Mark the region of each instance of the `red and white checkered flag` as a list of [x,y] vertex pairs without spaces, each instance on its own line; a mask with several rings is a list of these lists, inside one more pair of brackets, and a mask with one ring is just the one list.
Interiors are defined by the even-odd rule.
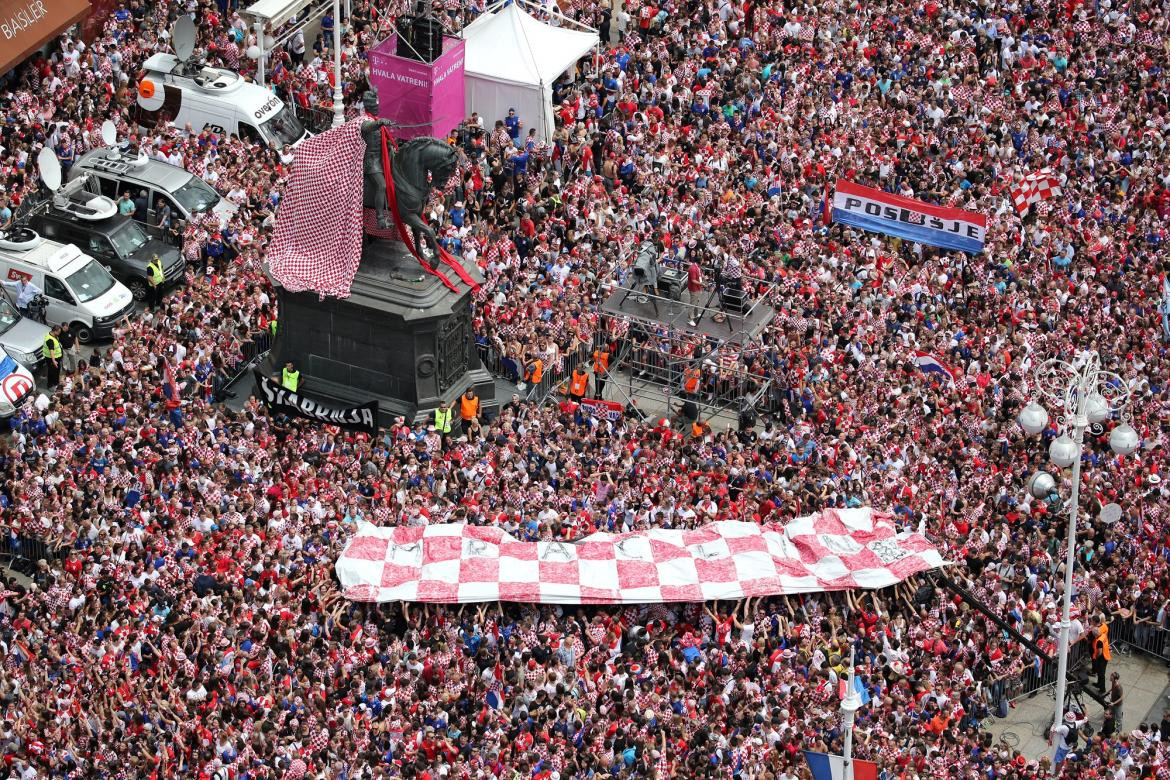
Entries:
[[1045,168],[1027,175],[1020,183],[1012,189],[1012,197],[1017,213],[1023,215],[1033,204],[1061,195],[1061,190],[1057,177],[1049,168]]
[[295,292],[311,290],[322,296],[347,297],[361,259],[363,207],[363,161],[366,145],[361,135],[363,119],[359,118],[306,140],[297,148],[295,162],[279,212],[273,238],[268,251],[269,266],[273,277],[287,290]]
[[362,523],[335,565],[346,598],[359,601],[411,601],[449,603],[509,601],[555,604],[689,602],[891,586],[914,574],[947,565],[935,546],[921,534],[897,531],[890,515],[864,508],[825,511],[793,520],[784,526],[733,521],[716,522],[691,530],[656,528],[645,532],[619,534],[597,533],[573,542],[520,542],[499,528],[442,523],[423,527],[377,527]]

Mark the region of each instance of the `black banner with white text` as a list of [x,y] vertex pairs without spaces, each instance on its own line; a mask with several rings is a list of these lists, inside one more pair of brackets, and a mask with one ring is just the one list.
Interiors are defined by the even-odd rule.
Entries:
[[335,408],[327,406],[283,387],[277,382],[267,377],[259,369],[254,371],[257,392],[260,398],[264,402],[270,413],[282,413],[373,435],[377,434],[378,402],[374,401],[357,406],[346,408]]

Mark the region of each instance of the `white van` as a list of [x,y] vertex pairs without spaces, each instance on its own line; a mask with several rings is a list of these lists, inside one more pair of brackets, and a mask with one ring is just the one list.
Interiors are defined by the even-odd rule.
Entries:
[[295,146],[310,135],[296,116],[293,108],[264,87],[247,81],[236,72],[182,61],[173,54],[159,53],[150,57],[143,66],[144,74],[139,82],[134,120],[148,128],[169,122],[182,129],[189,123],[194,131],[211,130],[220,134],[234,135],[251,142],[261,141],[278,148],[288,145]]
[[72,244],[60,244],[38,236],[21,247],[0,247],[0,279],[10,282],[28,281],[41,290],[49,302],[44,316],[48,325],[62,324],[73,329],[80,343],[88,343],[96,339],[110,338],[118,325],[130,317],[134,310],[134,300],[131,291],[115,279],[105,267]]

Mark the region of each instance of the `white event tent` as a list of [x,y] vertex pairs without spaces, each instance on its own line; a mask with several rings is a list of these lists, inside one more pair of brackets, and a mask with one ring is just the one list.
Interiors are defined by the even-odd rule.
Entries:
[[[581,58],[599,46],[599,32],[564,16],[550,3],[547,7],[524,0],[506,0],[490,7],[462,31],[465,42],[465,102],[467,114],[476,111],[484,118],[486,128],[490,132],[495,121],[504,118],[512,107],[525,124],[520,133],[526,137],[528,129],[535,127],[541,140],[550,140],[554,129],[552,105],[552,83]],[[545,12],[561,26],[541,22],[521,6]]]

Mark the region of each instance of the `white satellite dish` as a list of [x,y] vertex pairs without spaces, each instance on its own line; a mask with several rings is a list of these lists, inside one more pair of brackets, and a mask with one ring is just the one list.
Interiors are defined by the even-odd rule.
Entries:
[[117,141],[117,134],[116,127],[113,121],[107,119],[102,124],[100,130],[101,137],[106,146],[115,146]]
[[1109,503],[1102,507],[1100,514],[1100,521],[1106,524],[1112,524],[1117,522],[1121,517],[1122,513],[1122,509],[1120,505],[1116,503]]
[[196,29],[194,23],[190,17],[184,14],[178,17],[171,32],[172,40],[172,47],[175,54],[180,61],[185,62],[190,58],[194,51],[196,39]]
[[70,214],[79,219],[89,221],[99,221],[117,215],[117,205],[113,200],[96,192],[96,186],[91,187],[89,181],[89,173],[68,182],[53,194],[53,204],[56,209]]
[[47,188],[54,192],[58,190],[62,183],[62,173],[60,163],[55,153],[47,147],[42,149],[38,156],[37,160],[40,176]]
[[28,227],[21,226],[5,231],[0,231],[0,248],[18,251],[27,251],[40,245],[44,240],[41,236]]
[[53,193],[52,201],[54,208],[71,214],[79,219],[94,221],[105,219],[117,214],[117,204],[112,200],[88,188],[88,175],[77,178],[63,185],[61,167],[58,159],[51,149],[43,148],[39,154],[37,160],[41,178],[44,183]]

